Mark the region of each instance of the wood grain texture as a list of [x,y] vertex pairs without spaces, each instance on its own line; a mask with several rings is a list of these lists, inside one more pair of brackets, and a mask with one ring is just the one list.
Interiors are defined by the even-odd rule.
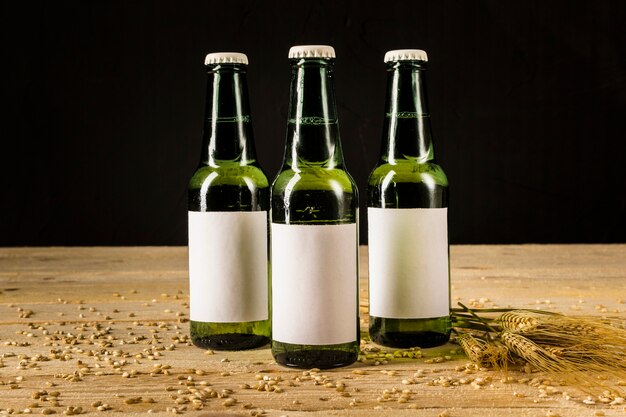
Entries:
[[[140,414],[171,415],[173,407],[185,407],[179,412],[201,416],[250,415],[263,411],[267,416],[436,416],[440,415],[459,416],[624,416],[626,405],[582,404],[587,395],[568,387],[556,387],[557,394],[543,395],[538,387],[517,381],[521,378],[533,378],[541,376],[508,372],[513,382],[503,383],[504,374],[490,371],[462,372],[467,361],[453,345],[423,350],[423,359],[393,359],[375,366],[384,358],[372,358],[343,369],[315,372],[308,375],[274,364],[268,347],[244,352],[216,352],[211,355],[187,343],[188,315],[187,248],[180,247],[106,248],[0,248],[0,412],[30,410],[37,415],[46,407],[61,415],[69,407],[81,407],[89,413]],[[508,306],[541,308],[573,314],[626,314],[626,245],[523,245],[519,246],[455,246],[451,248],[453,300],[477,306]],[[361,298],[362,324],[366,328],[367,296],[367,249],[361,248]],[[195,411],[189,395],[212,391],[223,398],[206,399],[203,410]],[[258,377],[280,388],[281,392],[257,391]],[[98,411],[91,405],[98,401],[111,407],[109,411]],[[138,396],[142,398],[138,404],[126,404]],[[466,383],[477,378],[482,385]],[[161,373],[154,374],[155,366],[161,366]]]

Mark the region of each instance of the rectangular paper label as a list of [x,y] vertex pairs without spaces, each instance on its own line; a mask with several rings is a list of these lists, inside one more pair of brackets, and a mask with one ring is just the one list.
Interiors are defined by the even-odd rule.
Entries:
[[353,342],[357,339],[358,311],[357,306],[358,287],[357,228],[356,223],[336,225],[288,225],[272,223],[272,338],[277,341],[286,343],[312,345],[329,345]]
[[449,282],[447,216],[447,208],[409,209],[396,209],[368,208],[369,281],[370,315],[385,318],[433,318],[449,315]]
[[237,212],[197,212],[189,211],[189,266],[190,288],[190,319],[195,321],[228,323],[267,320],[269,316],[268,307],[268,276],[267,211]]

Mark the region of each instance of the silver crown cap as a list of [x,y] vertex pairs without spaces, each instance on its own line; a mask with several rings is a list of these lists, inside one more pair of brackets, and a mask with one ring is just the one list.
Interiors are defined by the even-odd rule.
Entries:
[[332,46],[324,45],[299,45],[291,47],[289,51],[288,58],[335,58],[335,51]]
[[414,49],[402,49],[400,50],[392,50],[385,53],[384,60],[385,63],[390,62],[401,61],[414,60],[427,62],[428,60],[427,54],[424,50]]
[[248,59],[246,55],[242,53],[234,52],[219,52],[217,53],[210,53],[206,56],[205,61],[205,65],[219,64],[228,63],[232,63],[248,65]]

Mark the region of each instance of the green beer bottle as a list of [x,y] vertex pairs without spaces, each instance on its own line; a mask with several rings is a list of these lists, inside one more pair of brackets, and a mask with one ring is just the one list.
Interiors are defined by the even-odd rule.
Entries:
[[351,364],[357,359],[359,348],[358,292],[358,197],[356,184],[344,167],[333,86],[333,64],[335,56],[333,47],[320,45],[294,46],[289,51],[292,72],[286,145],[283,165],[272,186],[271,260],[272,268],[272,353],[278,363],[288,366],[304,368],[330,368]]
[[269,182],[256,159],[249,107],[246,74],[248,61],[246,55],[239,53],[213,53],[206,56],[208,78],[201,164],[189,182],[188,192],[190,308],[190,334],[193,343],[198,347],[228,350],[248,349],[264,345],[270,341],[268,251]]
[[388,74],[382,149],[379,161],[368,180],[368,215],[370,335],[373,341],[382,345],[403,348],[416,346],[429,347],[440,345],[448,341],[451,329],[449,312],[450,302],[448,230],[447,232],[448,182],[443,169],[435,163],[426,91],[425,75],[427,56],[422,50],[395,50],[387,52],[384,59]]

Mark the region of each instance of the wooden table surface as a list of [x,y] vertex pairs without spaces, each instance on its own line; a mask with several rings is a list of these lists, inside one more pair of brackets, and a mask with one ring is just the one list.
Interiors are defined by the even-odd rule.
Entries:
[[[83,413],[144,414],[169,415],[176,413],[210,416],[228,415],[307,416],[543,416],[626,416],[626,404],[583,404],[588,395],[564,385],[546,392],[541,374],[503,373],[486,370],[466,370],[467,360],[454,345],[422,350],[422,359],[384,359],[385,353],[395,354],[395,349],[384,349],[347,368],[309,372],[287,369],[274,363],[268,347],[244,352],[206,352],[188,343],[188,308],[187,249],[183,247],[123,247],[115,248],[0,248],[0,413],[19,412],[73,414],[71,407],[82,407]],[[626,244],[614,245],[586,245],[452,246],[451,251],[453,304],[459,300],[473,306],[510,306],[540,308],[572,314],[626,314]],[[361,266],[362,324],[366,329],[367,305],[367,251],[362,247]],[[374,345],[368,344],[363,348],[376,350]]]

